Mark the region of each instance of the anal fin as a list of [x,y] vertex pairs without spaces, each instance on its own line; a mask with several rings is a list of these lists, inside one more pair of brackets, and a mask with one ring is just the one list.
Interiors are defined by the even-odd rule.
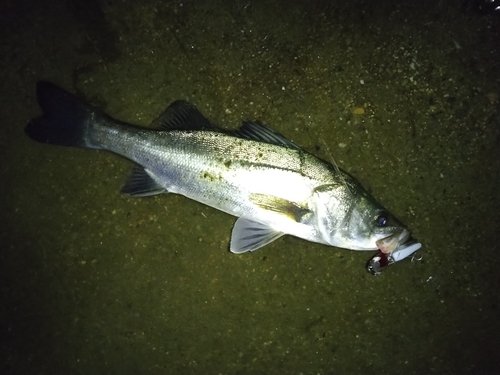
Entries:
[[136,165],[132,170],[131,174],[130,174],[120,192],[131,196],[138,197],[143,197],[155,195],[160,194],[166,192],[166,189],[157,183],[151,176],[142,166]]

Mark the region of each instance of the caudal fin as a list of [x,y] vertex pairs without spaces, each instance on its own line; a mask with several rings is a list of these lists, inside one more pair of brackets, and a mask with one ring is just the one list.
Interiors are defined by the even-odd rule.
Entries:
[[93,122],[105,115],[68,92],[48,82],[41,81],[37,83],[37,94],[38,102],[43,111],[43,115],[33,119],[28,123],[25,129],[26,134],[34,140],[43,143],[54,144],[68,146],[90,148],[99,148],[91,144],[90,138],[90,130]]

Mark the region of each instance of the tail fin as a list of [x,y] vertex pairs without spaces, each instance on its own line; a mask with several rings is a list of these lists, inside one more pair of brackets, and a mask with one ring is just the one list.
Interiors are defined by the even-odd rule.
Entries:
[[28,123],[25,129],[26,134],[34,140],[43,143],[86,148],[98,148],[90,143],[90,136],[89,131],[92,125],[98,119],[105,115],[68,92],[48,82],[41,81],[37,83],[37,94],[38,102],[43,111],[43,115],[33,119]]

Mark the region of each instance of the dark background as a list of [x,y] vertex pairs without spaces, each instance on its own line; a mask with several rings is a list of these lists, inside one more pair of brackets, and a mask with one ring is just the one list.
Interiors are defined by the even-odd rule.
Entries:
[[[4,1],[0,1],[0,343],[0,373],[5,374],[418,374],[499,374],[499,219],[500,109],[500,16],[477,13],[474,1],[215,1]],[[177,195],[132,199],[118,194],[131,163],[112,154],[36,144],[24,135],[24,124],[40,113],[34,93],[37,80],[54,82],[122,120],[146,126],[175,99],[189,100],[215,123],[234,129],[244,120],[261,120],[321,158],[331,159],[356,177],[376,198],[407,225],[423,246],[414,262],[408,259],[388,268],[381,277],[373,277],[364,270],[371,253],[347,251],[285,237],[256,252],[239,256],[229,253],[228,245],[234,218]]]

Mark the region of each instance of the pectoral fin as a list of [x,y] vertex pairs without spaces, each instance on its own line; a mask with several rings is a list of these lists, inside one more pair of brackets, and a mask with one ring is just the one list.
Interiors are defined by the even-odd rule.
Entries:
[[255,194],[250,194],[249,198],[252,203],[263,209],[275,212],[283,215],[290,218],[296,222],[304,222],[305,218],[313,213],[307,208],[303,207],[298,204],[294,202],[289,201],[285,199],[273,196],[262,194],[253,193]]
[[282,232],[278,232],[264,224],[241,217],[237,219],[237,220],[233,228],[230,247],[231,252],[239,254],[249,251],[254,251],[268,244],[285,234]]

